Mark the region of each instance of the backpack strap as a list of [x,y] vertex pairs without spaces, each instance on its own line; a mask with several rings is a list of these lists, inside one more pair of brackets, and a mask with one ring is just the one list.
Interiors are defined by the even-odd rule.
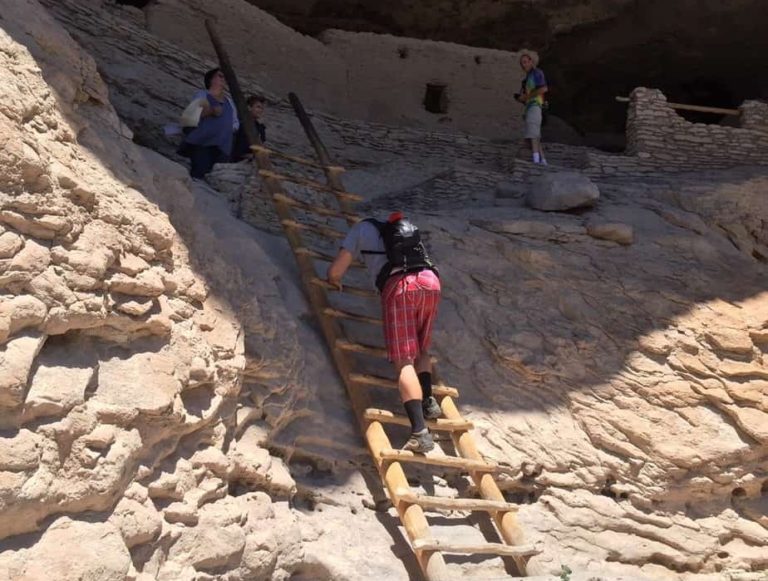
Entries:
[[[383,237],[383,230],[385,223],[380,221],[373,218],[368,218],[362,221],[367,222],[373,224],[377,229]],[[378,255],[386,255],[386,250],[382,251],[366,250],[360,250],[361,254]]]

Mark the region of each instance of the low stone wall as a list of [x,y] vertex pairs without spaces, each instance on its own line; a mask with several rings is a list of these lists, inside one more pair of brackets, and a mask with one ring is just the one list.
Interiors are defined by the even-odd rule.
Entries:
[[627,121],[627,153],[649,162],[660,163],[670,170],[683,170],[704,167],[730,167],[738,165],[768,165],[768,104],[756,101],[747,101],[741,106],[740,127],[733,127],[689,122],[675,112],[661,91],[647,88],[637,88],[632,92]]
[[496,168],[512,157],[520,146],[520,142],[494,143],[482,137],[439,131],[426,131],[420,128],[398,127],[388,125],[325,117],[325,127],[333,132],[343,146],[338,153],[343,156],[346,148],[353,147],[360,147],[407,158],[419,158],[452,165],[456,160],[482,168]]

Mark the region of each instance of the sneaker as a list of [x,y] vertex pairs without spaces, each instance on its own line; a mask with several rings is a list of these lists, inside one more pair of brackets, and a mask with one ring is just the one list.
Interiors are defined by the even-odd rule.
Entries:
[[435,445],[432,436],[426,428],[420,432],[412,433],[410,437],[402,449],[416,453],[424,454],[432,450]]
[[422,406],[423,412],[425,419],[433,420],[442,417],[442,411],[440,406],[434,397],[430,396],[423,401]]

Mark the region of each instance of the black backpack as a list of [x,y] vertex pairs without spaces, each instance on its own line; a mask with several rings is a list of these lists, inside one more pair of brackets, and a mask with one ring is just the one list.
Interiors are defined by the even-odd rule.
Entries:
[[429,257],[422,241],[418,228],[411,222],[405,218],[392,222],[383,222],[372,218],[364,220],[376,226],[382,237],[385,247],[385,252],[363,250],[362,254],[386,254],[387,261],[378,274],[376,280],[377,288],[382,291],[393,270],[398,274],[416,272],[429,269],[439,275],[436,265]]

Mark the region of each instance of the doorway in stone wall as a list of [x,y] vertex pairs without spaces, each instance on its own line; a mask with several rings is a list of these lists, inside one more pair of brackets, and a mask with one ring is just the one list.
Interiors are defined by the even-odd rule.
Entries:
[[154,0],[116,0],[117,4],[121,5],[132,6],[141,9],[145,8]]
[[434,114],[444,114],[448,112],[449,101],[448,96],[448,89],[447,85],[438,83],[427,83],[423,102],[425,110]]

